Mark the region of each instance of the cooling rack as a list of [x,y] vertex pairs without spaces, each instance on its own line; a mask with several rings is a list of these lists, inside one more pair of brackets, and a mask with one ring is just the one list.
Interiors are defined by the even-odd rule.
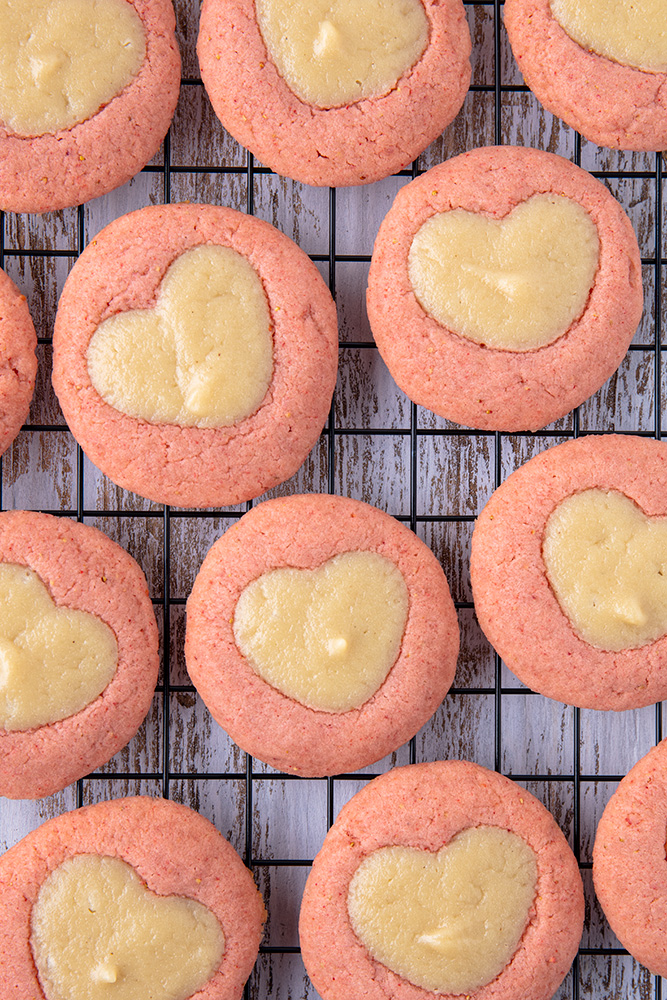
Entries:
[[[243,855],[264,894],[269,916],[262,952],[245,992],[253,1000],[317,1000],[298,953],[297,921],[300,896],[310,864],[339,808],[372,776],[400,763],[462,757],[499,770],[533,792],[556,816],[580,862],[587,895],[586,925],[579,955],[556,997],[565,1000],[661,1000],[664,986],[626,954],[607,926],[591,890],[591,851],[597,819],[621,777],[663,734],[662,705],[616,714],[574,709],[528,691],[498,661],[475,622],[468,573],[469,542],[474,519],[493,490],[513,469],[544,448],[580,434],[615,432],[661,437],[667,378],[661,359],[667,297],[663,165],[660,155],[601,151],[544,111],[521,82],[502,25],[502,3],[471,0],[465,4],[473,38],[473,83],[459,117],[408,170],[364,188],[317,190],[273,175],[235,143],[216,121],[202,89],[195,52],[199,6],[192,0],[176,0],[184,76],[180,102],[164,148],[145,170],[121,189],[79,208],[39,216],[4,215],[0,229],[0,262],[28,297],[39,336],[39,382],[28,422],[2,462],[0,503],[3,508],[41,509],[95,525],[129,549],[147,574],[162,637],[163,669],[150,714],[136,738],[106,766],[61,793],[39,802],[0,802],[0,848],[8,847],[45,819],[82,804],[127,794],[164,795],[192,806],[215,823]],[[462,627],[462,649],[455,685],[435,716],[406,747],[359,773],[312,781],[283,775],[242,753],[213,722],[189,683],[182,659],[185,601],[207,549],[247,506],[196,512],[158,506],[117,488],[87,460],[71,437],[50,386],[51,334],[58,296],[74,260],[99,229],[121,214],[149,204],[184,200],[227,204],[267,219],[294,239],[314,259],[337,299],[340,325],[340,373],[328,424],[300,473],[266,497],[306,491],[339,493],[371,502],[408,524],[439,555],[450,582]],[[532,146],[558,153],[590,170],[607,185],[631,217],[640,243],[646,301],[644,317],[620,370],[580,409],[534,435],[473,432],[438,418],[411,403],[394,385],[372,343],[363,302],[373,238],[398,189],[418,173],[458,152],[493,143]]]

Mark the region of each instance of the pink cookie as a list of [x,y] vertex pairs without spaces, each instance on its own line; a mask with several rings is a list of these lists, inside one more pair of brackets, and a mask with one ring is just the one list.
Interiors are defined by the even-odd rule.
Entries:
[[[101,232],[79,258],[67,281],[59,304],[54,333],[53,384],[69,426],[89,458],[117,484],[156,501],[184,507],[228,506],[254,497],[290,477],[300,467],[319,435],[327,417],[337,373],[337,323],[334,302],[315,265],[291,240],[264,221],[218,206],[182,204],[146,208],[118,219]],[[105,402],[91,382],[86,356],[90,342],[100,322],[123,311],[153,308],[166,270],[184,251],[203,245],[229,247],[248,259],[260,279],[268,301],[273,342],[273,376],[265,396],[255,413],[233,424],[219,427],[184,427],[168,423],[153,423],[126,415]]]
[[89,119],[70,128],[39,135],[18,135],[0,123],[0,209],[17,212],[44,212],[86,202],[123,184],[140,171],[157,151],[168,129],[178,100],[181,64],[175,36],[175,19],[171,0],[130,0],[144,27],[146,43],[146,56],[136,76],[121,92]]
[[632,955],[657,976],[667,976],[667,867],[665,859],[665,831],[667,827],[667,741],[663,741],[639,761],[623,779],[607,805],[597,828],[593,854],[593,874],[596,893],[613,931]]
[[364,858],[382,847],[400,845],[434,854],[460,832],[479,826],[499,827],[520,836],[535,852],[537,864],[537,892],[526,929],[513,956],[500,975],[465,999],[471,1000],[549,1000],[568,971],[578,947],[583,925],[584,907],[582,884],[575,858],[551,814],[532,795],[503,776],[466,761],[446,761],[401,767],[377,778],[358,792],[339,814],[315,860],[304,891],[299,927],[303,960],[315,986],[325,1000],[344,1000],[362,996],[367,1000],[449,1000],[452,994],[436,993],[412,984],[372,958],[352,929],[348,915],[347,900],[351,880]]
[[257,22],[253,0],[203,0],[198,48],[203,81],[214,109],[226,129],[262,161],[278,173],[312,185],[342,186],[369,183],[408,166],[449,124],[462,106],[470,81],[470,37],[462,0],[422,0],[429,26],[429,40],[423,55],[387,94],[342,106],[322,107],[304,102],[291,91],[271,60]]
[[478,518],[472,538],[471,573],[476,613],[484,633],[510,669],[528,686],[554,699],[585,708],[622,710],[652,704],[667,697],[667,635],[645,645],[616,652],[596,647],[580,637],[561,608],[548,580],[542,552],[546,522],[553,510],[567,497],[591,488],[618,492],[633,500],[649,518],[667,516],[667,445],[640,437],[610,435],[579,438],[544,451],[519,468],[496,490]]
[[0,454],[4,453],[17,435],[28,414],[35,383],[37,365],[35,350],[37,342],[34,328],[25,296],[21,294],[6,273],[0,269]]
[[233,848],[206,819],[184,806],[168,800],[136,797],[103,802],[67,813],[45,823],[5,853],[0,860],[0,976],[5,987],[15,1000],[46,1000],[35,966],[30,942],[32,909],[43,881],[63,862],[80,854],[96,854],[120,859],[133,867],[146,887],[159,896],[180,896],[203,904],[217,917],[226,941],[222,960],[216,972],[196,994],[197,1000],[238,1000],[255,961],[265,918],[263,903],[252,877]]
[[17,511],[0,513],[0,561],[30,567],[44,582],[56,606],[87,612],[102,620],[113,631],[118,647],[117,671],[103,692],[82,710],[58,722],[22,731],[0,730],[0,794],[12,798],[38,798],[52,794],[106,762],[134,736],[151,704],[159,667],[157,626],[144,576],[134,559],[122,548],[93,527],[35,512]]
[[[381,511],[357,501],[326,495],[306,495],[273,500],[252,509],[217,541],[205,559],[188,602],[186,657],[189,674],[212,715],[244,750],[280,770],[311,777],[353,771],[384,757],[414,735],[438,707],[453,681],[459,645],[457,618],[444,575],[434,555],[411,531]],[[336,712],[315,710],[285,695],[261,679],[235,643],[233,618],[239,596],[246,586],[266,571],[286,567],[313,569],[340,554],[358,551],[378,553],[397,565],[408,589],[409,610],[399,653],[384,682],[360,708]]]
[[514,55],[526,82],[543,106],[598,145],[621,149],[645,151],[664,150],[667,146],[667,73],[647,72],[615,62],[581,46],[569,36],[553,16],[549,0],[505,0],[504,19]]
[[[619,366],[639,322],[643,303],[640,255],[629,218],[602,184],[570,162],[546,152],[516,147],[490,147],[463,154],[435,167],[400,190],[377,235],[369,276],[368,313],[375,341],[394,379],[413,401],[448,419],[476,428],[507,431],[536,430],[566,414],[594,393]],[[458,208],[498,220],[535,194],[560,194],[582,205],[597,228],[600,246],[599,264],[585,309],[561,337],[544,347],[522,352],[487,348],[441,325],[424,310],[416,298],[408,273],[408,256],[415,234],[429,218]]]

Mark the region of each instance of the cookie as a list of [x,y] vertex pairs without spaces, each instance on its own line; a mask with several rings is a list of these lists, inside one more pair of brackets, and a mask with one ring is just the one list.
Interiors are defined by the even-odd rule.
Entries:
[[95,237],[72,269],[60,300],[54,331],[53,384],[70,429],[90,459],[117,484],[155,501],[186,507],[222,506],[249,500],[290,477],[302,464],[326,422],[337,371],[337,323],[334,303],[313,262],[288,238],[261,220],[218,206],[182,204],[146,208],[116,220]]
[[70,520],[34,512],[16,511],[0,513],[0,599],[2,603],[0,713],[0,794],[12,798],[40,798],[59,790],[107,761],[133,737],[150,708],[159,666],[157,627],[144,575],[132,557],[98,530]]
[[35,353],[37,342],[36,335],[26,299],[5,272],[0,268],[0,456],[10,446],[28,415],[36,378],[37,364]]
[[627,150],[658,151],[667,148],[667,18],[662,0],[643,0],[642,4],[622,3],[610,5],[601,0],[590,0],[585,4],[576,4],[571,0],[505,0],[504,20],[514,55],[527,84],[544,107],[598,145]]
[[48,821],[0,857],[0,971],[5,988],[18,1000],[41,1000],[65,995],[71,1000],[98,1000],[115,992],[120,997],[150,996],[156,1000],[185,1000],[193,995],[204,1000],[237,1000],[255,961],[266,913],[252,877],[233,848],[206,819],[186,807],[167,800],[138,797],[108,801],[73,811]]
[[214,718],[243,749],[279,770],[311,777],[356,770],[378,760],[410,739],[435,711],[452,683],[459,647],[458,623],[444,574],[433,554],[411,531],[381,511],[354,500],[324,495],[303,495],[269,501],[251,510],[221,537],[206,556],[188,601],[185,652],[189,675]]
[[304,892],[299,925],[302,956],[312,982],[324,1000],[343,1000],[362,995],[369,1000],[422,1000],[465,995],[468,999],[548,1000],[564,978],[578,949],[584,918],[583,890],[576,860],[551,814],[529,793],[505,777],[466,761],[445,761],[398,768],[371,781],[343,807],[315,859]]
[[667,949],[665,943],[665,928],[667,924],[667,881],[664,874],[665,860],[665,830],[667,823],[667,742],[663,741],[639,761],[622,780],[606,807],[597,828],[593,852],[593,875],[596,894],[612,929],[626,949],[654,974],[660,976],[667,975]]
[[567,160],[538,150],[494,146],[465,153],[435,167],[400,190],[380,229],[373,250],[367,297],[369,319],[377,346],[397,384],[413,401],[450,420],[480,429],[511,431],[534,430],[560,418],[595,392],[618,367],[631,341],[642,312],[641,264],[636,238],[626,214],[602,184]]
[[542,452],[511,474],[492,496],[476,522],[472,540],[471,575],[476,615],[486,636],[508,666],[525,684],[549,697],[584,708],[623,710],[651,704],[667,698],[667,589],[663,581],[667,550],[667,448],[665,444],[640,437],[611,435],[575,439]]
[[302,0],[287,5],[271,0],[203,0],[198,46],[202,79],[214,109],[225,128],[265,164],[281,174],[312,185],[340,186],[370,183],[408,166],[450,123],[462,105],[470,80],[470,37],[462,0],[373,0],[361,9],[349,4]]
[[175,19],[171,0],[98,0],[93,6],[74,0],[32,0],[29,5],[2,0],[0,12],[10,29],[0,46],[0,210],[19,212],[44,212],[82,203],[122,185],[142,169],[159,148],[173,116],[180,88],[180,58],[175,37]]

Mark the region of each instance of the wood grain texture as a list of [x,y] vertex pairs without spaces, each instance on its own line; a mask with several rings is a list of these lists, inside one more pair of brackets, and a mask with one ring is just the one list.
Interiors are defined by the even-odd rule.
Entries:
[[[3,266],[27,296],[38,333],[40,371],[28,425],[2,460],[2,507],[56,510],[98,526],[130,551],[146,571],[163,641],[163,670],[149,716],[132,742],[93,776],[40,803],[0,801],[0,848],[8,847],[48,818],[87,803],[127,794],[168,795],[206,815],[252,864],[269,913],[265,943],[278,950],[262,953],[248,985],[250,1000],[319,1000],[296,951],[298,906],[308,868],[332,817],[370,777],[409,762],[464,757],[515,776],[553,812],[584,866],[590,863],[595,826],[621,775],[654,744],[667,720],[652,707],[616,715],[573,709],[529,692],[497,659],[479,628],[472,608],[468,564],[472,523],[495,487],[525,460],[579,431],[631,431],[653,435],[657,421],[667,435],[667,362],[657,363],[656,336],[667,344],[667,264],[655,265],[656,239],[661,234],[661,255],[667,255],[667,188],[658,189],[657,156],[598,149],[545,111],[523,86],[494,3],[469,3],[467,9],[473,42],[473,89],[451,126],[417,159],[418,172],[467,149],[500,141],[550,150],[597,172],[631,217],[641,246],[646,307],[632,350],[613,377],[578,410],[536,436],[472,433],[413,405],[393,382],[375,348],[364,308],[368,263],[377,231],[398,190],[411,180],[412,169],[364,188],[316,189],[268,173],[218,124],[201,84],[195,50],[199,5],[190,0],[175,0],[185,80],[168,143],[136,179],[86,206],[40,216],[4,215],[1,246]],[[333,416],[301,471],[266,496],[332,491],[365,500],[412,524],[441,561],[458,605],[462,644],[454,690],[413,741],[354,777],[317,780],[287,779],[256,760],[248,783],[246,756],[216,724],[192,688],[183,660],[185,601],[207,550],[247,506],[200,512],[168,511],[115,486],[82,454],[67,430],[50,386],[51,336],[58,298],[77,254],[104,226],[123,213],[167,200],[223,203],[256,214],[281,229],[311,255],[336,294],[342,347]],[[660,1000],[653,978],[627,955],[599,952],[619,947],[594,897],[589,870],[585,867],[587,914],[583,953],[556,995],[561,1000]],[[494,61],[497,32],[501,63]]]

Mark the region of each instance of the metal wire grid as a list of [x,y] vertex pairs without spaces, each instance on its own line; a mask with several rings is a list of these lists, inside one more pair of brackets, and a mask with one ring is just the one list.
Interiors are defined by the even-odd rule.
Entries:
[[[553,705],[519,685],[475,631],[470,597],[462,565],[474,516],[484,500],[459,505],[451,493],[433,502],[426,465],[443,457],[448,487],[463,496],[480,493],[471,465],[487,464],[486,494],[501,483],[513,466],[552,443],[595,430],[662,436],[662,333],[667,266],[663,241],[663,165],[661,157],[593,153],[593,172],[618,194],[625,183],[644,192],[639,202],[619,197],[631,214],[646,209],[654,222],[643,250],[649,328],[631,347],[640,410],[624,413],[617,379],[613,403],[598,406],[598,420],[577,413],[536,434],[508,435],[472,431],[435,420],[415,405],[392,396],[399,420],[349,422],[345,412],[355,413],[351,358],[369,355],[371,375],[382,374],[372,341],[363,327],[343,332],[340,354],[343,377],[311,470],[286,484],[282,493],[308,488],[344,494],[351,457],[365,455],[365,474],[350,491],[383,506],[430,542],[446,564],[464,629],[464,665],[439,720],[397,754],[362,773],[309,782],[277,773],[244,755],[228,753],[223,767],[176,766],[184,758],[175,748],[182,726],[179,698],[191,708],[195,698],[179,661],[185,596],[178,580],[184,540],[196,535],[202,554],[227,520],[236,518],[250,505],[221,512],[177,510],[146,503],[102,483],[78,446],[60,446],[68,432],[42,378],[36,405],[19,441],[32,438],[26,471],[19,443],[2,461],[0,507],[27,506],[99,524],[114,537],[119,537],[145,567],[147,549],[139,535],[151,534],[157,582],[153,601],[163,633],[163,671],[153,715],[141,738],[153,751],[123,754],[76,787],[37,806],[2,802],[0,828],[7,847],[47,816],[107,796],[141,791],[184,800],[216,820],[227,792],[236,796],[237,810],[227,831],[264,887],[272,927],[245,995],[254,1000],[315,1000],[317,995],[302,973],[295,930],[296,886],[303,879],[318,845],[314,836],[307,838],[309,851],[280,850],[285,837],[275,834],[275,816],[263,811],[272,790],[307,789],[296,801],[298,825],[324,830],[359,784],[393,764],[436,758],[443,743],[452,756],[469,756],[525,784],[553,810],[568,833],[587,885],[587,929],[577,961],[557,996],[564,998],[662,998],[662,983],[635,964],[605,929],[590,889],[590,844],[596,819],[614,786],[632,763],[662,737],[662,705],[613,718]],[[82,207],[39,220],[3,218],[0,227],[0,262],[28,292],[38,324],[42,371],[47,370],[55,284],[90,239],[91,218]],[[514,71],[501,24],[501,0],[468,0],[466,7],[481,54],[463,119],[481,98],[487,108],[482,133],[436,143],[431,160],[478,145],[516,141],[513,130],[523,128],[526,89]],[[172,137],[166,137],[163,160],[146,168],[154,199],[170,202],[181,176],[231,177],[245,182],[245,194],[234,206],[256,215],[258,191],[270,172],[248,156],[243,164],[221,157],[214,163],[182,162],[172,154]],[[349,299],[348,274],[363,274],[371,253],[341,251],[350,217],[344,192],[327,193],[328,248],[311,256],[327,274],[332,293],[344,302]],[[185,58],[183,93],[202,88],[192,69],[197,16],[191,0],[176,3]],[[368,470],[381,478],[387,441],[405,457],[389,473],[388,489],[369,488]],[[590,169],[591,148],[566,129],[566,155]],[[393,180],[398,186],[430,165],[428,153]],[[139,204],[124,205],[111,197],[101,200],[109,220]],[[559,737],[545,730],[536,742],[534,730],[552,715]],[[528,109],[545,126],[549,144],[550,115]],[[31,493],[36,458],[45,474]],[[206,724],[206,737],[215,742],[215,728]],[[443,719],[451,725],[450,735],[442,736]],[[397,474],[407,479],[396,494]],[[51,475],[57,488],[43,487]],[[170,135],[178,136],[178,117]]]

